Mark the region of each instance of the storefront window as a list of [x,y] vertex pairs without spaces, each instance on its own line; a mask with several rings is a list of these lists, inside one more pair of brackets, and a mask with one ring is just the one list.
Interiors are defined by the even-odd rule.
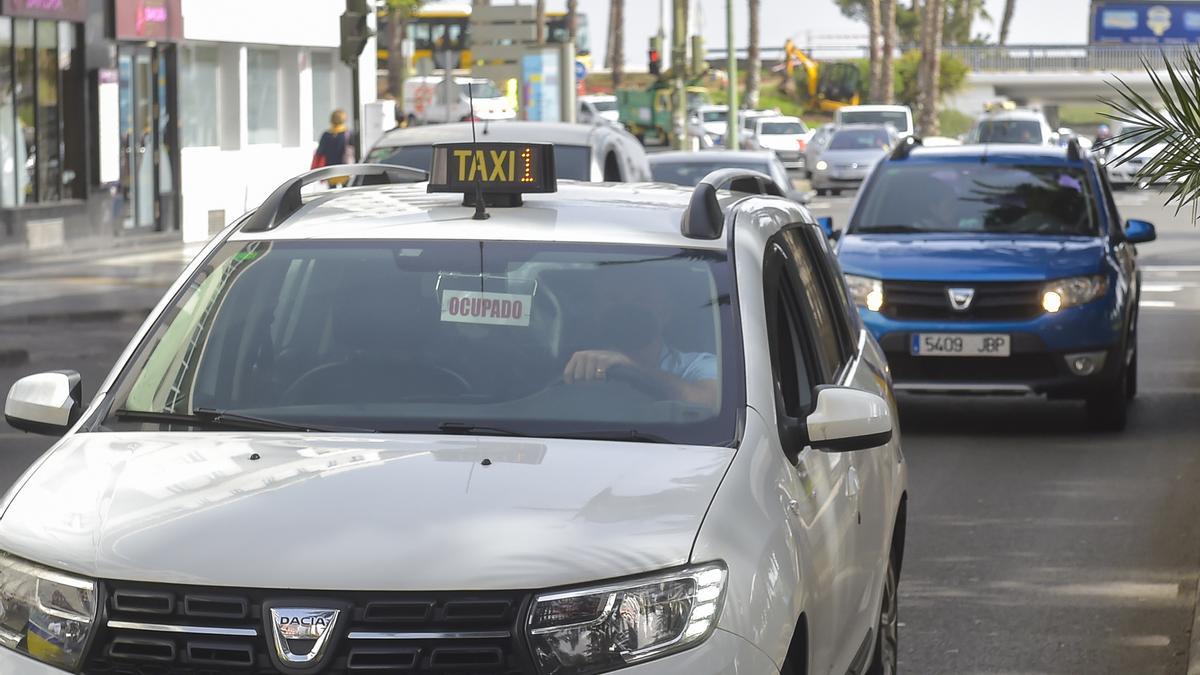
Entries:
[[186,147],[210,147],[219,145],[219,103],[217,95],[219,88],[219,64],[217,47],[207,46],[193,46],[180,49],[181,64],[180,105],[182,144]]
[[[25,163],[28,155],[23,136],[18,132],[15,111],[13,73],[11,60],[7,58],[0,58],[0,206],[11,207],[18,203],[18,180],[25,170]],[[6,17],[0,17],[0,55],[10,55],[13,45],[12,20]]]
[[55,201],[61,199],[61,151],[59,139],[60,120],[59,115],[59,101],[58,34],[56,22],[40,21],[36,23],[37,90],[36,133],[37,142],[36,165],[38,201]]
[[279,53],[275,50],[249,48],[247,52],[247,109],[249,144],[269,144],[280,143],[280,123],[279,90],[280,70]]
[[36,63],[34,45],[34,20],[19,19],[14,22],[14,39],[15,91],[17,122],[17,133],[26,147],[28,155],[23,170],[17,170],[17,205],[36,201],[35,185],[36,181],[35,167],[39,159],[36,143],[36,82],[35,77]]
[[77,25],[69,22],[0,17],[0,206],[7,207],[79,197],[82,190],[85,159],[84,122],[87,110],[82,97],[82,65],[77,55]]

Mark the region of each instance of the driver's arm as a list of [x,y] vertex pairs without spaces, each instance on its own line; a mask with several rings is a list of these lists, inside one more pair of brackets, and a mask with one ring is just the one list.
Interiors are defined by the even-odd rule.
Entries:
[[718,410],[720,401],[720,387],[716,377],[715,358],[695,365],[682,377],[656,368],[647,368],[638,364],[623,353],[607,350],[586,350],[574,353],[564,369],[563,379],[568,383],[607,379],[608,370],[613,367],[626,367],[635,371],[657,386],[670,399],[701,405],[711,410]]

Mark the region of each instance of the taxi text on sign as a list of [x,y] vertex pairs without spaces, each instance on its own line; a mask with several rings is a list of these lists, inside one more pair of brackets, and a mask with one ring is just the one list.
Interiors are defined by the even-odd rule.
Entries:
[[429,192],[451,192],[468,193],[479,187],[484,193],[547,193],[556,191],[553,145],[544,143],[493,143],[481,142],[436,144],[433,149],[429,188]]

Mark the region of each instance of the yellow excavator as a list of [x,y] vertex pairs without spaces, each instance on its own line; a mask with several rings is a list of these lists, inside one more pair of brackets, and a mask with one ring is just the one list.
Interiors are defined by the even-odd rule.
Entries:
[[813,112],[832,112],[846,105],[857,105],[861,102],[862,88],[862,75],[857,64],[850,62],[832,62],[822,63],[813,59],[801,50],[790,39],[785,42],[783,67],[784,75],[783,89],[788,95],[797,96]]

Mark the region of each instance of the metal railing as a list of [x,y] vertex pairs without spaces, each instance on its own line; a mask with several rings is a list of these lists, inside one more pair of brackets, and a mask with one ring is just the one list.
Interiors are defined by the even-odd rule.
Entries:
[[[945,46],[943,51],[963,61],[972,72],[986,73],[1039,72],[1143,72],[1143,60],[1155,65],[1162,64],[1164,57],[1174,62],[1180,62],[1189,47],[1180,45],[970,45],[966,46]],[[866,58],[866,46],[815,46],[805,51],[815,58],[821,60],[842,60]],[[770,66],[783,59],[783,49],[761,49],[763,65]],[[725,58],[725,49],[713,49],[708,52],[708,60],[714,63]],[[746,49],[737,49],[739,60],[746,59]]]

